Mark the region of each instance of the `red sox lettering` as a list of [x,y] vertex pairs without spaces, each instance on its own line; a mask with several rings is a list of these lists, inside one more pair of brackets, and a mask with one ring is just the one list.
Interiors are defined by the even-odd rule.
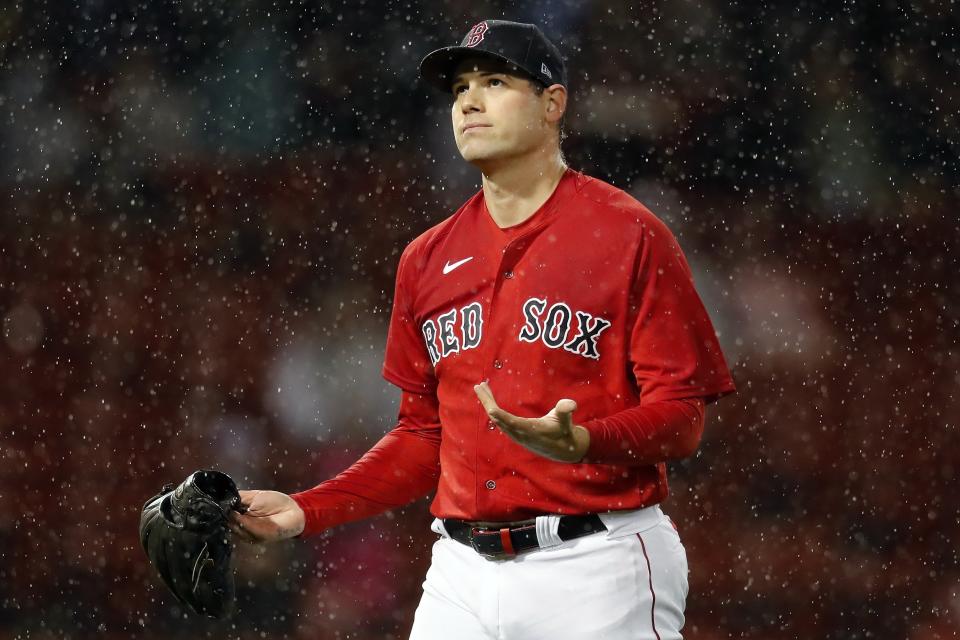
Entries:
[[569,306],[562,302],[555,303],[544,313],[548,300],[539,298],[530,298],[523,305],[522,309],[526,322],[519,335],[519,340],[527,342],[536,342],[539,338],[547,347],[558,348],[596,360],[600,357],[597,345],[600,334],[611,325],[609,321],[582,311],[575,311],[577,322],[577,333],[567,342],[567,338],[573,314]]
[[[482,334],[483,314],[482,306],[478,301],[465,306],[458,310],[455,308],[437,317],[436,322],[431,318],[422,324],[422,331],[431,361],[434,366],[438,363],[441,358],[460,351],[474,348],[480,344]],[[460,320],[459,326],[460,330],[459,336],[454,329],[459,314]]]
[[[611,326],[611,322],[583,311],[574,311],[565,303],[557,302],[548,308],[548,301],[544,298],[531,297],[523,304],[521,309],[525,322],[518,336],[519,341],[534,343],[539,340],[546,346],[553,349],[562,348],[570,353],[597,360],[600,356],[598,342],[601,334]],[[482,340],[483,308],[479,302],[474,302],[459,309],[453,308],[434,319],[427,319],[422,326],[422,331],[431,362],[435,367],[442,358],[461,351],[477,347]],[[575,318],[576,328],[570,332]]]

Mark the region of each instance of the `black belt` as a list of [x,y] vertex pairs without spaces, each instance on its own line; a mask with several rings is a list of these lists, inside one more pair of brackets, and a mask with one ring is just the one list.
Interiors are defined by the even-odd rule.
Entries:
[[[486,557],[496,559],[508,558],[525,551],[540,548],[534,523],[513,525],[501,528],[481,527],[459,520],[443,519],[444,527],[452,539],[471,547],[480,554]],[[597,514],[560,516],[558,533],[559,539],[567,541],[607,529]]]

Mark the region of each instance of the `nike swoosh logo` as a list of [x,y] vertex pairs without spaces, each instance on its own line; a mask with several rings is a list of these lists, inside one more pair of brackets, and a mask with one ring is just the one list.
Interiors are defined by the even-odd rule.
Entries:
[[445,275],[451,272],[460,266],[473,259],[472,255],[471,256],[454,263],[447,262],[443,268],[443,274]]

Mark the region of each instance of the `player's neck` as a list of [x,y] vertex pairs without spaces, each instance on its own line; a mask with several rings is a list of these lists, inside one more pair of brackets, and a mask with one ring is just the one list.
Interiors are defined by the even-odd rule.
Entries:
[[552,195],[567,168],[558,150],[554,150],[550,153],[534,159],[528,157],[501,164],[494,168],[483,168],[483,191],[487,208],[495,223],[502,228],[514,226],[523,222],[533,215],[546,201]]

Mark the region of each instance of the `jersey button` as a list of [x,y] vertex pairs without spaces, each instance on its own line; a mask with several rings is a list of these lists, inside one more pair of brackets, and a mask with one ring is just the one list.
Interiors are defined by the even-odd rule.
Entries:
[[496,488],[496,484],[495,481],[491,480],[487,480],[485,484],[485,486],[488,490],[492,490]]
[[496,369],[502,369],[504,363],[500,360],[495,360],[492,366]]
[[514,273],[512,271],[509,270],[503,273],[505,279],[511,279],[514,277]]
[[493,421],[488,421],[488,429],[493,430],[495,429],[496,425]]

